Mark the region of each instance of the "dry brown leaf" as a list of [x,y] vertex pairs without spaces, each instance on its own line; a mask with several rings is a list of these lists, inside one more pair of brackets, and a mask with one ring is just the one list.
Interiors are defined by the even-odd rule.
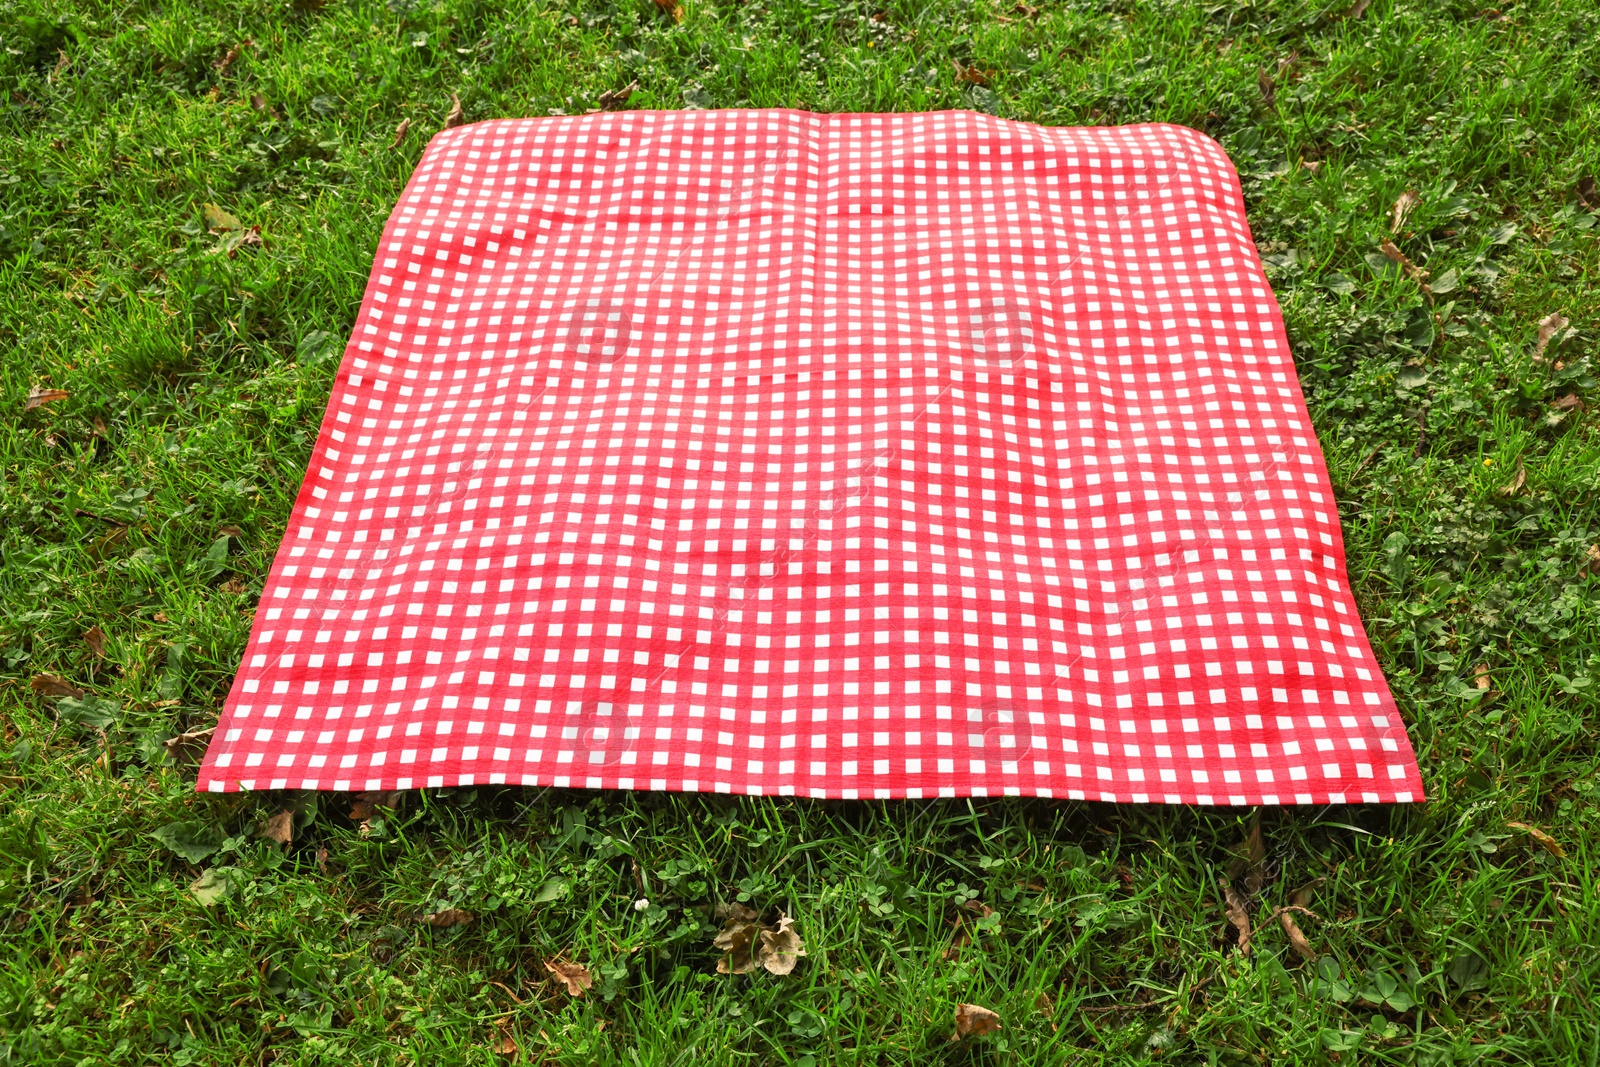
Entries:
[[1564,412],[1569,412],[1577,410],[1583,410],[1585,406],[1581,398],[1574,394],[1564,394],[1551,402],[1551,407],[1557,411]]
[[204,748],[214,733],[216,726],[212,726],[199,730],[186,732],[164,741],[169,757],[177,758],[183,755],[186,751]]
[[85,691],[75,686],[60,676],[51,674],[39,674],[32,677],[30,685],[33,692],[50,697],[69,697],[79,701],[85,696]]
[[240,56],[244,50],[253,47],[255,43],[252,39],[247,39],[232,47],[214,63],[214,67],[217,71],[225,73],[228,69]]
[[1428,272],[1416,266],[1392,241],[1386,239],[1380,243],[1380,248],[1387,257],[1400,266],[1407,277],[1416,282],[1431,306],[1434,304],[1434,297],[1431,289],[1426,282]]
[[475,917],[470,913],[460,908],[450,908],[424,915],[420,920],[423,924],[437,928],[449,928],[470,925],[475,921]]
[[508,1025],[503,1020],[498,1026],[490,1047],[497,1054],[515,1057],[518,1051],[518,1045]]
[[261,234],[260,226],[256,225],[248,228],[225,232],[217,248],[225,253],[230,258],[234,258],[241,247],[265,247],[265,241]]
[[544,966],[559,982],[564,984],[568,994],[573,997],[579,997],[592,986],[593,980],[587,968],[580,964],[567,962],[559,959],[544,960]]
[[776,975],[787,975],[793,971],[799,958],[806,955],[805,945],[793,929],[793,920],[780,912],[776,927],[761,929],[759,957],[762,965],[769,973]]
[[1258,73],[1258,89],[1265,105],[1269,107],[1275,102],[1275,83],[1273,77],[1266,68],[1259,68]]
[[1310,901],[1312,889],[1320,883],[1320,879],[1297,890],[1291,897],[1291,904],[1277,909],[1275,914],[1289,939],[1292,949],[1303,959],[1308,962],[1316,962],[1316,952],[1292,916],[1294,912],[1299,912],[1315,918],[1315,914],[1307,906]]
[[294,811],[283,811],[272,816],[265,821],[256,835],[260,838],[275,842],[286,847],[292,844],[294,833]]
[[1240,953],[1248,954],[1250,950],[1251,929],[1247,910],[1244,901],[1230,883],[1225,880],[1218,880],[1223,893],[1225,913],[1228,920],[1237,932]]
[[1288,910],[1279,912],[1279,920],[1289,940],[1292,949],[1304,960],[1309,963],[1315,961],[1317,957],[1315,951]]
[[1358,19],[1366,11],[1370,4],[1371,0],[1357,0],[1354,4],[1346,10],[1343,17],[1349,19]]
[[611,90],[601,93],[597,100],[598,109],[602,111],[619,110],[639,88],[639,84],[636,80],[621,89]]
[[24,411],[30,411],[47,404],[66,399],[70,396],[69,391],[58,389],[48,389],[35,385],[29,392],[24,405]]
[[1590,175],[1580,178],[1577,187],[1577,194],[1580,201],[1585,207],[1591,210],[1600,210],[1600,190],[1597,186],[1596,179]]
[[1588,546],[1585,552],[1585,562],[1580,566],[1579,573],[1580,577],[1585,576],[1600,576],[1600,544]]
[[394,809],[399,806],[403,794],[398,790],[390,791],[368,791],[357,794],[348,817],[358,824],[358,833],[364,838],[370,834],[370,822],[379,809]]
[[684,16],[683,9],[677,0],[654,0],[656,7],[660,10],[670,14],[674,21],[681,22]]
[[1503,495],[1513,495],[1522,489],[1527,479],[1527,474],[1524,465],[1519,461],[1516,472],[1511,481],[1499,488],[1498,492]]
[[105,646],[106,635],[100,626],[96,625],[84,633],[83,640],[97,659],[104,659],[106,655]]
[[999,1030],[1002,1024],[1001,1016],[991,1009],[970,1003],[958,1004],[955,1015],[956,1030],[950,1041],[957,1041],[970,1036],[987,1034]]
[[958,914],[955,921],[955,931],[952,936],[950,944],[943,953],[943,958],[948,961],[958,958],[961,951],[971,944],[971,937],[964,922]]
[[1397,199],[1392,206],[1391,217],[1391,233],[1399,233],[1406,217],[1419,200],[1419,194],[1417,190],[1406,190]]
[[398,147],[404,139],[411,125],[411,120],[408,118],[403,118],[397,125],[392,143],[390,147],[392,149]]
[[721,974],[743,974],[755,969],[760,963],[758,955],[760,944],[761,927],[753,910],[743,905],[736,904],[728,909],[723,929],[716,935],[713,944],[724,953],[717,966],[717,972]]
[[1055,1012],[1055,1003],[1047,992],[1040,992],[1036,998],[1035,1003],[1035,1009],[1048,1019],[1053,1019]]
[[988,87],[995,75],[995,71],[982,69],[975,65],[965,66],[958,60],[952,60],[956,73],[957,81],[962,83]]
[[1267,873],[1265,866],[1266,851],[1261,828],[1261,813],[1259,807],[1252,815],[1247,836],[1241,851],[1229,864],[1228,875],[1230,883],[1244,877],[1246,893],[1250,896],[1256,895],[1266,883]]
[[1557,840],[1544,831],[1529,824],[1517,821],[1510,821],[1505,824],[1508,828],[1522,831],[1528,834],[1550,854],[1558,858],[1565,858],[1566,854],[1564,849]]
[[724,953],[717,966],[719,974],[745,974],[761,966],[774,975],[785,975],[792,972],[799,958],[807,954],[802,941],[793,928],[793,920],[779,911],[775,924],[762,923],[757,912],[745,905],[736,903],[731,905],[719,905],[714,914],[725,922],[723,928],[716,936],[713,944]]
[[1568,319],[1559,313],[1553,312],[1540,320],[1536,344],[1533,359],[1542,363],[1547,348],[1552,338],[1570,324]]
[[1318,885],[1322,885],[1322,877],[1298,888],[1290,897],[1290,904],[1277,910],[1278,925],[1283,926],[1283,933],[1288,934],[1291,950],[1308,963],[1315,963],[1317,959],[1317,950],[1310,948],[1310,942],[1294,919],[1294,912],[1300,912],[1317,919],[1317,913],[1310,911],[1310,894]]
[[1488,691],[1491,687],[1492,681],[1490,675],[1488,666],[1485,664],[1480,664],[1475,668],[1474,681],[1476,688],[1483,691]]
[[458,94],[451,93],[451,107],[447,115],[443,128],[448,129],[461,125],[464,120],[464,110]]

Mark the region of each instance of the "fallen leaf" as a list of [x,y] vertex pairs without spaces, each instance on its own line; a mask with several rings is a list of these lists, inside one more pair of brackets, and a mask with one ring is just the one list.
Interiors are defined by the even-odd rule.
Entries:
[[994,914],[994,909],[990,906],[976,899],[968,899],[960,906],[965,910],[977,915],[981,919],[987,918]]
[[1600,190],[1597,186],[1596,179],[1591,176],[1585,176],[1580,179],[1577,185],[1577,194],[1580,201],[1583,205],[1591,210],[1600,210]]
[[787,975],[793,971],[799,959],[807,954],[803,943],[793,929],[793,920],[780,912],[776,926],[760,930],[761,943],[759,953],[761,965],[770,973],[776,975]]
[[464,112],[462,104],[457,94],[451,93],[451,107],[446,117],[443,129],[450,129],[462,124],[464,120]]
[[226,72],[231,65],[238,59],[244,50],[253,47],[255,43],[252,39],[246,39],[231,48],[212,65],[218,72]]
[[1399,265],[1407,276],[1416,282],[1431,306],[1434,302],[1434,297],[1431,289],[1426,282],[1427,272],[1414,264],[1392,241],[1385,239],[1379,247],[1387,258]]
[[948,961],[958,958],[961,951],[971,944],[971,937],[961,916],[957,915],[955,922],[955,930],[950,943],[943,954],[943,959]]
[[1474,681],[1476,688],[1483,691],[1488,691],[1491,687],[1491,679],[1488,666],[1485,664],[1480,664],[1475,668]]
[[1308,171],[1314,176],[1318,174],[1322,165],[1322,161],[1309,161],[1302,159],[1298,162],[1300,167]]
[[328,851],[325,847],[319,846],[316,851],[315,856],[315,861],[319,872],[326,873],[327,869]]
[[1253,896],[1260,892],[1267,879],[1265,864],[1266,853],[1261,826],[1261,813],[1259,808],[1254,811],[1242,850],[1229,864],[1228,875],[1230,883],[1243,877],[1247,895]]
[[958,1041],[969,1036],[989,1034],[1000,1029],[1002,1022],[1000,1015],[991,1009],[970,1003],[962,1003],[957,1006],[955,1017],[956,1030],[950,1041]]
[[403,118],[397,125],[392,143],[390,147],[392,149],[398,147],[404,139],[411,125],[411,120],[408,118]]
[[265,247],[265,241],[261,234],[260,225],[248,227],[250,228],[230,233],[224,237],[219,246],[230,258],[235,256],[240,247]]
[[1258,89],[1265,105],[1271,107],[1275,100],[1275,84],[1272,75],[1264,68],[1259,68],[1258,73]]
[[601,93],[597,100],[599,110],[608,111],[620,109],[640,86],[636,80],[621,89],[611,90]]
[[1417,190],[1405,190],[1397,199],[1392,206],[1391,217],[1391,233],[1399,233],[1406,217],[1419,200],[1419,194]]
[[102,628],[96,625],[84,633],[83,640],[97,659],[104,659],[106,655],[105,646],[106,637]]
[[1323,879],[1316,879],[1295,891],[1291,896],[1289,906],[1279,908],[1276,913],[1280,923],[1289,939],[1292,949],[1308,963],[1315,962],[1317,954],[1293,917],[1293,913],[1298,911],[1316,918],[1315,913],[1309,910],[1313,889],[1322,883]]
[[208,743],[216,728],[213,726],[202,729],[183,733],[163,742],[170,758],[177,758],[190,749],[203,749],[204,745]]
[[1600,576],[1600,544],[1588,546],[1585,552],[1585,562],[1580,566],[1579,573],[1580,577],[1585,576]]
[[216,868],[212,868],[205,871],[189,885],[190,891],[203,906],[209,907],[214,905],[227,895],[231,885],[228,877]]
[[1358,19],[1367,9],[1370,4],[1371,0],[1357,0],[1354,4],[1344,12],[1343,17],[1347,19]]
[[1246,954],[1250,953],[1250,942],[1251,932],[1247,909],[1244,902],[1232,885],[1225,880],[1219,880],[1219,885],[1223,892],[1226,917],[1238,933],[1238,946],[1241,953]]
[[449,928],[470,925],[475,921],[475,917],[470,913],[458,908],[445,909],[422,916],[420,920],[423,924],[437,928]]
[[491,1044],[491,1050],[498,1054],[508,1056],[515,1056],[518,1051],[518,1046],[512,1033],[506,1022],[502,1021],[497,1028],[495,1036]]
[[283,811],[268,818],[257,833],[257,837],[275,842],[286,847],[292,844],[294,833],[294,813],[290,811]]
[[544,966],[559,982],[563,983],[569,996],[579,997],[592,986],[593,980],[587,968],[582,965],[558,959],[544,960]]
[[1542,362],[1547,348],[1551,340],[1561,331],[1567,328],[1569,324],[1569,319],[1559,313],[1553,312],[1540,320],[1535,350],[1533,357],[1534,361]]
[[364,823],[371,819],[378,809],[394,809],[399,806],[403,793],[397,789],[388,791],[368,791],[357,794],[353,801],[349,817],[353,822]]
[[757,920],[757,913],[744,905],[736,904],[729,908],[723,929],[714,937],[713,945],[724,953],[717,966],[717,974],[743,974],[753,970],[760,964],[759,957],[761,926]]
[[1527,474],[1524,465],[1519,461],[1516,472],[1511,481],[1505,485],[1499,488],[1498,492],[1503,495],[1513,495],[1522,489],[1527,479]]
[[1510,821],[1505,824],[1508,828],[1522,831],[1528,834],[1550,854],[1558,858],[1565,858],[1566,854],[1564,849],[1558,841],[1546,832],[1529,824],[1517,821]]
[[1308,962],[1315,962],[1317,957],[1315,951],[1288,910],[1279,911],[1279,920],[1289,940],[1292,949],[1303,959]]
[[1551,407],[1557,411],[1566,412],[1584,409],[1584,404],[1580,397],[1574,394],[1567,394],[1556,398],[1551,403]]
[[69,391],[58,389],[47,389],[35,385],[29,392],[24,405],[24,411],[30,411],[47,404],[66,399],[70,396]]
[[1047,992],[1040,992],[1037,996],[1035,1002],[1035,1009],[1048,1019],[1053,1019],[1055,1012],[1055,1003]]
[[674,21],[681,22],[684,16],[683,9],[677,0],[654,0],[655,5],[658,9],[671,15]]
[[85,692],[59,676],[51,674],[39,674],[32,677],[30,685],[33,692],[50,697],[67,697],[77,700],[83,700]]
[[988,87],[995,75],[995,71],[982,69],[975,65],[965,66],[958,60],[952,60],[956,73],[957,82],[984,87]]
[[235,216],[213,203],[208,202],[203,205],[203,212],[208,230],[213,233],[237,231],[243,229],[243,225]]

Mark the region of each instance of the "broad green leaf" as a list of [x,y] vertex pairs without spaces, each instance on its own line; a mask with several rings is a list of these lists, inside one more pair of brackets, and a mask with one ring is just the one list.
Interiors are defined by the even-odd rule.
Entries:
[[150,835],[174,852],[192,863],[198,863],[217,851],[221,844],[221,836],[206,824],[190,821],[177,821],[154,831]]
[[231,882],[225,873],[220,868],[212,868],[205,871],[190,884],[189,890],[203,906],[209,907],[213,906],[225,897],[231,889]]

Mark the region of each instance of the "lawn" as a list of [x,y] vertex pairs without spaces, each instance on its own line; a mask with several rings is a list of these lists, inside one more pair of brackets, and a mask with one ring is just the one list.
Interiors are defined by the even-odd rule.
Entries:
[[[106,4],[0,0],[0,1058],[0,1064],[646,1064],[1210,1063],[1595,1064],[1600,1053],[1600,390],[1594,337],[1600,329],[1600,2],[1420,2],[950,2],[546,0],[271,0]],[[215,722],[304,468],[388,209],[456,96],[466,119],[580,113],[636,80],[627,108],[970,109],[1051,125],[1176,122],[1207,131],[1232,153],[1334,480],[1359,602],[1420,756],[1429,802],[1397,808],[1201,810],[1009,800],[866,803],[478,788],[388,797],[195,794],[196,734]],[[718,974],[717,931],[736,904],[791,916],[808,952],[790,974]],[[997,1011],[1000,1028],[953,1041],[959,1004]],[[546,964],[583,965],[593,985],[575,997]],[[1227,911],[1225,885],[1252,929],[1247,952]]]

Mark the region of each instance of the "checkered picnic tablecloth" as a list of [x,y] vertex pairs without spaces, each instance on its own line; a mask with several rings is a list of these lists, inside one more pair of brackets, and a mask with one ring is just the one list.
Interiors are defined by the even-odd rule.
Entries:
[[875,798],[1013,794],[1144,802],[1251,804],[1422,800],[1418,765],[1349,593],[1336,505],[1228,158],[1208,137],[1170,125],[1054,130],[972,114],[820,115],[789,111],[628,112],[478,123],[435,136],[387,225],[317,444],[198,787],[366,789],[501,783]]

